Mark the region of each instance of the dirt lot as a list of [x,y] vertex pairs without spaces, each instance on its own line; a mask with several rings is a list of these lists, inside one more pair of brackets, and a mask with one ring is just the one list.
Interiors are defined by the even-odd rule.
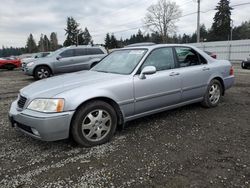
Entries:
[[246,187],[250,187],[250,70],[242,70],[236,66],[236,85],[228,91],[218,107],[211,109],[202,108],[199,104],[191,105],[130,122],[123,131],[118,132],[110,143],[92,148],[81,148],[70,141],[46,142],[38,141],[24,135],[9,126],[7,114],[11,103],[16,97],[19,89],[33,82],[32,78],[23,75],[20,70],[12,71],[6,71],[0,70],[0,160],[0,187],[130,187]]

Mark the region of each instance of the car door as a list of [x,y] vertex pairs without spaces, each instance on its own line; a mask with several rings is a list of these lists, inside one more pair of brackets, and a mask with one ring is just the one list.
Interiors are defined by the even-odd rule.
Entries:
[[182,81],[182,100],[183,102],[197,99],[203,97],[207,88],[207,84],[211,74],[211,70],[210,70],[208,65],[206,59],[204,58],[197,52],[193,49],[189,47],[175,47],[176,55],[179,68],[178,72],[180,73]]
[[66,50],[59,54],[59,57],[61,58],[57,58],[57,60],[55,64],[55,68],[57,73],[60,73],[73,72],[75,68],[74,67],[75,61],[74,63],[74,58],[75,54],[74,49],[66,49]]
[[150,75],[146,75],[146,78],[144,79],[139,78],[139,74],[134,76],[134,83],[135,107],[135,113],[138,114],[158,109],[179,103],[181,99],[181,82],[180,75],[177,71],[175,65],[175,61],[173,53],[173,49],[169,47],[165,47],[163,48],[159,48],[152,51],[148,56],[140,69],[141,70],[147,66],[155,66],[157,71],[155,74]]
[[75,61],[75,67],[76,71],[85,70],[85,69],[89,69],[88,63],[90,59],[88,56],[87,48],[79,48],[75,49],[75,56],[76,54]]

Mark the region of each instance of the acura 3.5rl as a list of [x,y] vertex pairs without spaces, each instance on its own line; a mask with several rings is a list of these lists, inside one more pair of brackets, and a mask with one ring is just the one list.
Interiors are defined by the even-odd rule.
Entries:
[[112,137],[118,127],[131,120],[185,105],[199,102],[206,107],[213,107],[217,106],[225,91],[233,85],[234,81],[234,75],[232,66],[230,62],[225,60],[217,60],[211,57],[204,52],[194,47],[186,45],[148,45],[122,48],[114,51],[106,57],[89,71],[83,71],[50,78],[36,82],[20,90],[17,100],[12,103],[9,114],[10,120],[13,126],[25,133],[37,139],[48,141],[53,141],[67,138],[71,135],[78,144],[85,146],[92,146],[105,143]]

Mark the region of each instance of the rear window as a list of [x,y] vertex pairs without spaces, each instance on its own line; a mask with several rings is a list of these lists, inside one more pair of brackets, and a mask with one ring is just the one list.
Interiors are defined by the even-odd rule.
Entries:
[[87,50],[87,54],[90,55],[103,54],[105,53],[99,48],[88,48]]
[[75,56],[83,56],[87,55],[86,49],[82,48],[80,49],[75,49]]

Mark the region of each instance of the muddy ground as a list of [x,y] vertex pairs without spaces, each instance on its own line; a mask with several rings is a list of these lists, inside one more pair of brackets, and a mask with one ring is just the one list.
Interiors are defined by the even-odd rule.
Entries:
[[237,65],[235,70],[236,80],[235,86],[228,91],[218,107],[210,109],[203,108],[198,104],[191,105],[133,121],[127,124],[124,130],[117,132],[112,141],[104,145],[91,148],[82,148],[70,141],[45,142],[35,140],[11,128],[8,121],[8,111],[11,103],[16,97],[19,89],[34,81],[31,77],[23,75],[20,70],[10,71],[0,70],[0,187],[130,187],[250,187],[250,70],[242,70]]

